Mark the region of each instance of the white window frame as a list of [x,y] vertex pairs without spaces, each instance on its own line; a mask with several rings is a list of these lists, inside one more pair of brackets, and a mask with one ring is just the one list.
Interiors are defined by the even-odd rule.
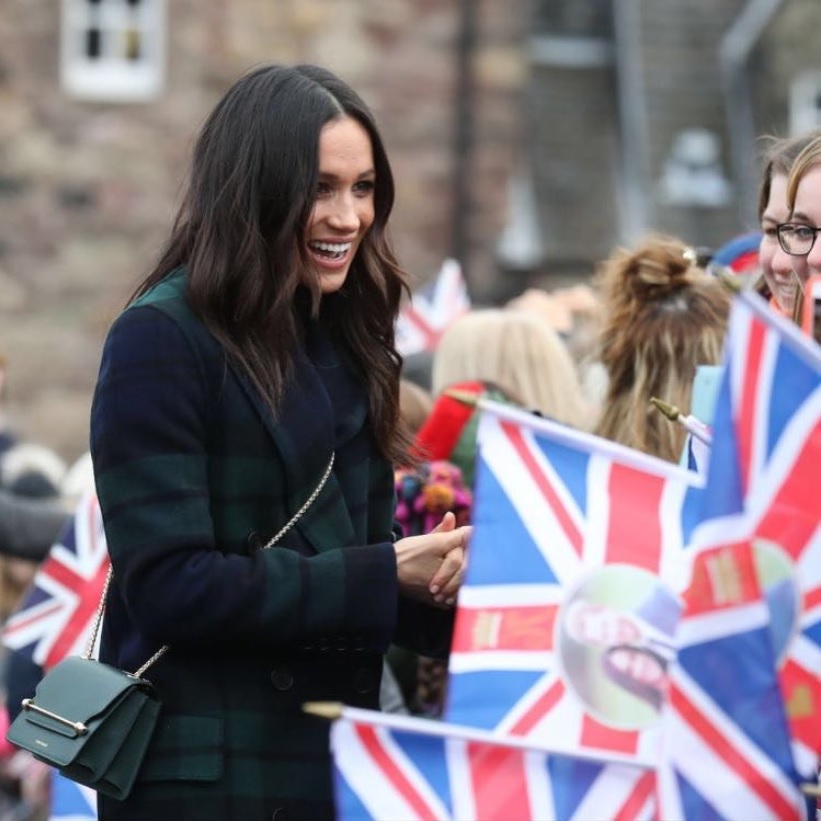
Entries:
[[796,136],[821,126],[821,70],[806,70],[795,76],[790,85],[789,94],[790,133]]
[[[115,102],[146,102],[154,99],[162,93],[165,83],[166,57],[166,25],[167,13],[166,0],[143,0],[134,8],[124,0],[101,0],[93,4],[86,0],[61,0],[61,85],[67,93],[79,99]],[[103,31],[103,52],[100,57],[92,58],[87,55],[85,34],[94,25]],[[127,33],[131,28],[139,31],[141,51],[139,60],[129,60],[125,54]]]

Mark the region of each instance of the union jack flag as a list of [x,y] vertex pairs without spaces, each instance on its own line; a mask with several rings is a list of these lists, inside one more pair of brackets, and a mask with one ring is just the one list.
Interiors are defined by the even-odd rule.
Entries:
[[484,821],[539,820],[585,821],[653,817],[655,777],[652,771],[626,763],[603,764],[588,758],[562,756],[528,748],[520,742],[496,739],[490,735],[429,720],[399,717],[346,708],[342,718],[335,721],[331,731],[337,816],[340,821],[371,819],[480,819]]
[[785,820],[805,818],[806,805],[798,786],[800,779],[794,769],[789,730],[778,680],[770,629],[770,615],[762,594],[752,544],[744,542],[695,552],[693,582],[683,596],[685,607],[677,630],[678,656],[669,673],[667,701],[663,709],[664,749],[658,777],[660,816],[671,821],[690,819],[752,818]]
[[109,561],[101,513],[95,495],[87,495],[80,501],[73,517],[38,569],[30,588],[17,611],[10,616],[3,629],[3,644],[10,649],[22,652],[45,669],[49,669],[68,655],[80,655],[85,651],[108,571]]
[[694,525],[701,487],[699,475],[680,467],[615,444],[506,407],[482,403],[473,529],[465,583],[460,589],[450,661],[446,721],[475,726],[565,752],[618,753],[650,763],[659,751],[659,712],[651,691],[632,691],[621,670],[625,656],[608,652],[616,644],[641,643],[654,648],[662,666],[669,660],[680,604],[674,592],[660,583],[659,576],[686,581],[683,548]]
[[396,343],[398,351],[404,356],[435,349],[442,335],[455,320],[470,310],[471,303],[460,265],[456,260],[446,259],[443,264],[435,280],[429,285],[414,293],[411,300],[401,309],[396,326]]
[[797,770],[808,777],[815,772],[821,747],[821,605],[821,508],[818,501],[818,480],[821,461],[821,348],[772,311],[757,296],[744,292],[735,299],[730,319],[724,374],[715,413],[712,452],[702,513],[704,521],[693,533],[693,545],[705,547],[749,541],[753,544],[761,571],[767,573],[770,584],[781,583],[781,601],[771,606],[771,629],[779,666],[779,679],[788,713]]

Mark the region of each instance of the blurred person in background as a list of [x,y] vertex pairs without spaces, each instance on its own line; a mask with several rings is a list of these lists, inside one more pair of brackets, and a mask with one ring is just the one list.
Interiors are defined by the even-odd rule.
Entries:
[[531,311],[486,308],[473,310],[462,316],[444,333],[434,354],[432,392],[436,398],[449,388],[464,381],[475,380],[495,387],[521,407],[557,421],[582,429],[589,427],[592,412],[583,394],[574,362],[565,344],[552,326]]
[[7,394],[6,376],[7,363],[6,358],[0,353],[0,457],[7,450],[17,442],[17,438],[10,427],[6,412]]
[[596,283],[602,294],[604,316],[599,341],[600,358],[607,374],[607,389],[602,412],[593,432],[601,436],[672,462],[679,462],[687,432],[680,426],[672,423],[651,405],[650,398],[656,397],[689,412],[693,382],[698,365],[717,365],[721,360],[731,300],[730,294],[721,281],[697,265],[695,251],[677,238],[653,234],[632,248],[618,248],[598,267]]
[[602,308],[597,293],[589,286],[584,283],[549,291],[539,288],[529,288],[506,304],[505,309],[530,312],[543,318],[559,335],[564,342],[575,363],[584,395],[591,405],[598,406],[604,395],[606,379],[597,357],[596,343],[601,323]]

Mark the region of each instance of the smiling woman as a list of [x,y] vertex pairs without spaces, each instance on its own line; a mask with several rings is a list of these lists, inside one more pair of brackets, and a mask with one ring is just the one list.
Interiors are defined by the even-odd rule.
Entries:
[[91,439],[95,477],[113,570],[101,643],[101,660],[134,671],[166,644],[170,648],[148,673],[164,706],[161,720],[132,794],[123,802],[99,798],[101,820],[172,819],[332,818],[328,724],[301,711],[302,703],[324,699],[377,710],[385,649],[395,643],[426,655],[444,657],[449,647],[455,595],[461,580],[468,527],[458,527],[451,512],[428,534],[398,539],[392,462],[406,463],[407,436],[399,415],[399,358],[394,341],[394,324],[406,279],[385,233],[395,194],[390,166],[373,117],[356,92],[322,67],[262,66],[237,81],[215,107],[196,142],[187,192],[162,256],[107,334],[92,410]]
[[308,228],[308,247],[313,256],[322,294],[334,293],[344,285],[348,272],[362,240],[374,221],[374,186],[373,154],[368,133],[356,120],[347,117],[329,122],[321,131],[319,146],[319,186]]

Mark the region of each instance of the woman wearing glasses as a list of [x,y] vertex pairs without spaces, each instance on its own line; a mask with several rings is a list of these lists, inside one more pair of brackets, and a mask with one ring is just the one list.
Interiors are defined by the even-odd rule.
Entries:
[[786,198],[790,213],[789,220],[777,225],[777,234],[781,250],[790,258],[797,274],[805,281],[811,276],[821,274],[821,246],[816,242],[821,222],[821,135],[804,148],[793,164],[786,187]]
[[803,150],[821,137],[821,129],[798,137],[773,140],[765,156],[765,165],[759,195],[759,213],[762,235],[759,251],[759,262],[761,269],[761,278],[754,288],[769,300],[771,307],[780,314],[800,324],[802,305],[802,287],[807,275],[803,261],[783,252],[780,248],[777,233],[778,226],[789,221],[790,209],[787,198],[788,179],[792,167]]

